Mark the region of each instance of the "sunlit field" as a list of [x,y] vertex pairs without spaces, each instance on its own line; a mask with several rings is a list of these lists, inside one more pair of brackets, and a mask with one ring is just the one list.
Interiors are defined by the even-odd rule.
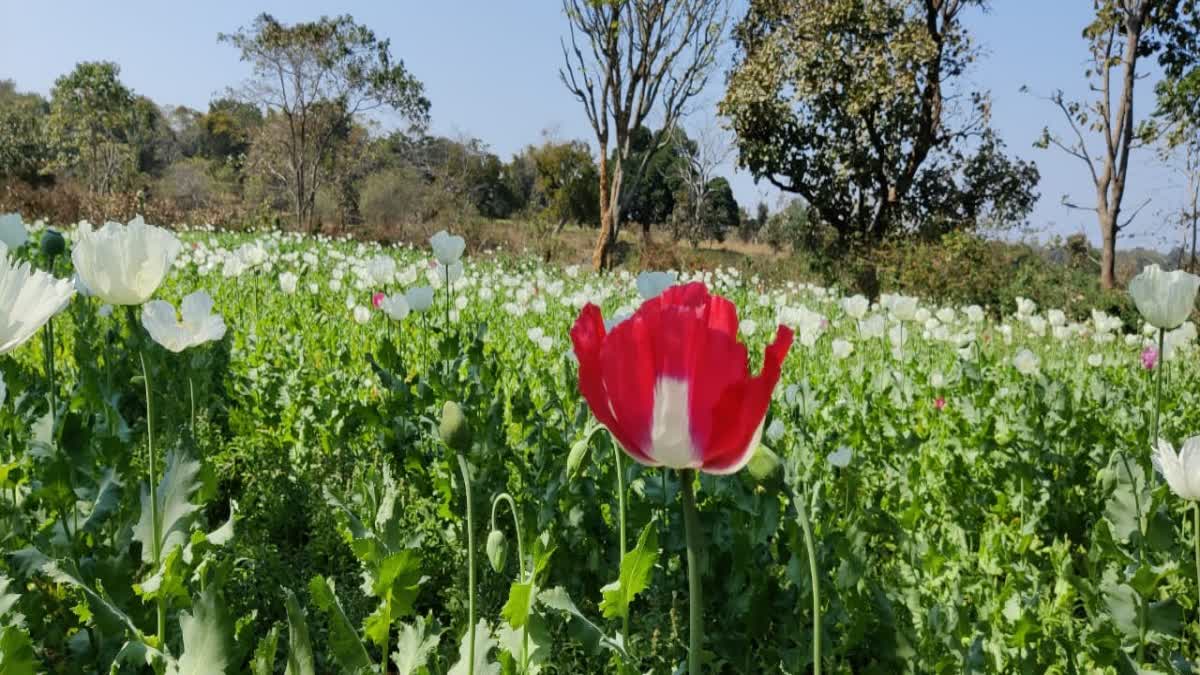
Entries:
[[516,252],[485,251],[444,232],[419,249],[277,233],[170,232],[141,222],[51,229],[5,216],[0,271],[0,438],[0,672],[506,673],[673,672],[694,656],[705,672],[1135,672],[1134,659],[1164,672],[1189,672],[1200,642],[1194,500],[1200,497],[1200,409],[1193,308],[1196,278],[1148,270],[1130,285],[1146,326],[1126,326],[1099,311],[1076,317],[1020,299],[1016,307],[941,307],[894,294],[870,300],[810,285],[767,286],[732,269],[630,275],[545,266]]

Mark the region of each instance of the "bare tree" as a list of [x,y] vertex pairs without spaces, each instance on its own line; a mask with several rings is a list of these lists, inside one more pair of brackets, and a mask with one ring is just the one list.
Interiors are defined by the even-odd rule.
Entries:
[[241,51],[241,59],[253,65],[254,77],[246,83],[240,98],[282,116],[287,132],[279,136],[284,166],[271,170],[290,194],[298,226],[307,227],[311,222],[316,192],[326,178],[325,166],[336,142],[358,115],[382,108],[392,108],[419,126],[427,122],[429,103],[423,96],[423,86],[405,68],[402,62],[392,62],[388,40],[379,40],[369,29],[354,22],[351,16],[325,17],[316,22],[284,25],[268,14],[259,15],[250,29],[243,28],[232,34],[220,34],[219,41],[230,43]]
[[705,207],[712,191],[712,181],[718,169],[727,162],[733,153],[734,147],[722,128],[711,122],[696,132],[695,137],[690,139],[676,128],[670,132],[674,142],[682,146],[678,154],[686,160],[677,164],[677,176],[683,188],[688,194],[686,204],[690,212],[687,216],[688,226],[694,228],[699,227],[702,221]]
[[[1104,288],[1115,287],[1115,248],[1117,236],[1148,202],[1143,203],[1123,218],[1122,209],[1126,191],[1130,153],[1150,140],[1152,127],[1144,122],[1135,122],[1134,91],[1139,78],[1137,70],[1138,59],[1152,54],[1157,47],[1152,35],[1160,15],[1170,11],[1170,0],[1096,0],[1096,20],[1084,30],[1083,35],[1089,43],[1091,59],[1086,72],[1095,99],[1089,102],[1067,101],[1060,90],[1049,97],[1067,119],[1071,132],[1070,138],[1064,138],[1045,129],[1039,143],[1041,147],[1054,146],[1085,163],[1095,189],[1095,207],[1087,207],[1064,200],[1066,206],[1094,211],[1097,217],[1102,243],[1100,281]],[[1086,137],[1088,133],[1101,135],[1102,143],[1098,151],[1091,148]]]
[[[597,141],[599,160],[600,231],[593,257],[593,267],[598,270],[609,266],[609,255],[620,223],[623,161],[629,156],[631,135],[657,109],[663,128],[672,128],[684,112],[688,102],[703,91],[714,68],[718,48],[726,32],[729,0],[563,0],[571,37],[561,42],[564,60],[559,78],[584,108]],[[615,161],[609,161],[610,141],[614,143]]]

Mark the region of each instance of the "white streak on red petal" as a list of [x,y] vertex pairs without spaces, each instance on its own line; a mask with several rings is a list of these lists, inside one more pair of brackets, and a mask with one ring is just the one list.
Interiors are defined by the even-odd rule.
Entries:
[[678,469],[700,467],[701,459],[692,442],[689,412],[689,389],[687,381],[671,377],[662,377],[657,380],[654,393],[654,408],[652,421],[650,446],[654,461],[666,467]]

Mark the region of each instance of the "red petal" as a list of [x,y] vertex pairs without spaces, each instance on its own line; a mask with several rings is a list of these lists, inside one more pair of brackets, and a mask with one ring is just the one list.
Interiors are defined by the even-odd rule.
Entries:
[[600,356],[601,369],[600,376],[606,396],[608,408],[605,412],[611,421],[607,423],[593,405],[593,411],[610,430],[631,457],[643,464],[654,465],[649,446],[653,409],[653,401],[656,376],[654,338],[658,322],[647,318],[641,311],[620,324],[605,339]]
[[603,319],[600,309],[589,302],[582,311],[571,331],[571,337],[579,364],[579,386],[581,392],[598,421],[612,431],[616,425],[610,411],[608,396],[601,379],[602,367],[601,352],[606,335]]
[[741,469],[748,461],[754,449],[753,441],[764,420],[770,401],[771,395],[780,377],[782,364],[792,344],[794,337],[793,330],[781,325],[777,330],[776,339],[766,350],[763,368],[759,375],[743,383],[728,387],[722,394],[710,414],[714,424],[714,432],[704,446],[704,463],[701,470],[711,473],[733,473]]

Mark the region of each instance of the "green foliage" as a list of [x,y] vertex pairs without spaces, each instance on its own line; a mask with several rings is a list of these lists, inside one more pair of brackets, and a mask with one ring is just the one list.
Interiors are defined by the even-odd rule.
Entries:
[[740,165],[784,190],[802,196],[824,225],[832,229],[843,248],[858,240],[877,242],[896,232],[920,230],[928,226],[969,229],[1018,222],[1031,210],[1038,175],[1033,165],[1003,157],[995,140],[986,140],[972,158],[964,139],[986,127],[987,96],[979,91],[955,94],[966,110],[954,117],[943,109],[948,105],[943,90],[965,75],[978,50],[960,16],[968,7],[985,5],[979,0],[943,4],[927,0],[853,0],[784,2],[755,0],[734,31],[739,51],[720,110],[731,119],[737,138]]
[[629,607],[635,597],[649,586],[654,568],[658,561],[659,554],[657,530],[652,522],[644,528],[635,547],[627,553],[620,563],[620,574],[617,580],[602,588],[603,599],[599,606],[605,618],[626,618],[629,614]]

